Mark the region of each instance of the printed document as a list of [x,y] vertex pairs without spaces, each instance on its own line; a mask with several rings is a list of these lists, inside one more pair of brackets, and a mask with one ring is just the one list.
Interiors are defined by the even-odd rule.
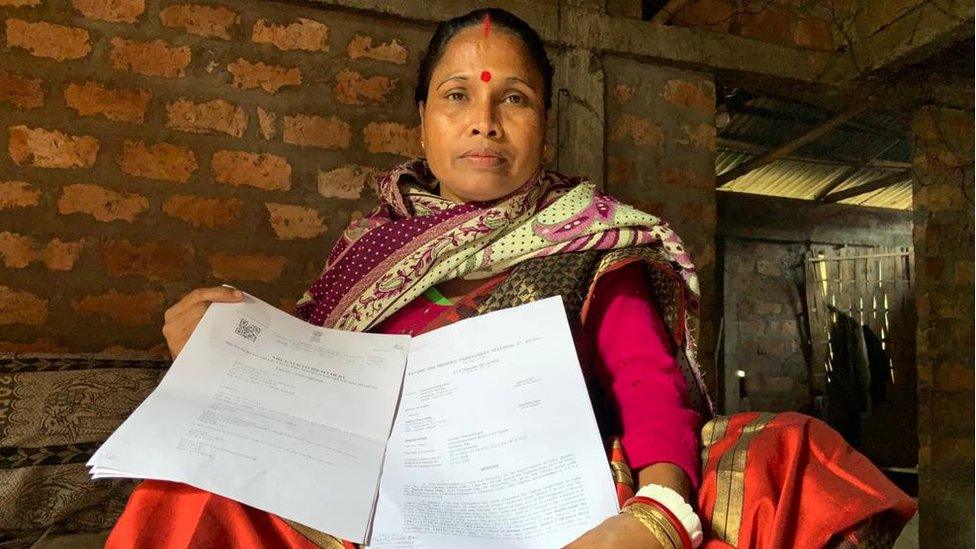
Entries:
[[559,296],[461,321],[416,337],[336,331],[310,325],[246,294],[244,303],[212,304],[159,386],[88,461],[94,478],[144,478],[182,482],[250,505],[344,539],[376,547],[438,548],[467,547],[545,548],[563,546],[617,511],[615,490],[561,300]]
[[94,478],[114,477],[147,478],[183,482],[352,541],[364,542],[375,503],[377,483],[399,393],[410,341],[409,336],[354,333],[315,327],[246,294],[243,304],[212,304],[158,387],[89,460]]
[[562,547],[619,510],[608,464],[585,385],[562,302],[556,297],[462,321],[413,338],[401,402],[388,446],[370,547],[479,548],[522,547]]

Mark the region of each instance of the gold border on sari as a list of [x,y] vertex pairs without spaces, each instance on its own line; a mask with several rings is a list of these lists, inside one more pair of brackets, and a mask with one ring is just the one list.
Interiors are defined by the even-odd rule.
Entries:
[[737,545],[742,518],[745,486],[745,471],[749,448],[752,441],[768,424],[776,415],[771,413],[760,413],[756,418],[744,426],[732,448],[722,455],[716,467],[716,499],[710,522],[712,533],[714,537],[732,545]]
[[311,542],[321,549],[344,549],[345,546],[341,540],[333,536],[288,519],[283,519],[286,523]]
[[729,420],[729,416],[717,416],[705,424],[701,430],[701,440],[702,446],[701,457],[701,461],[703,469],[707,465],[712,445],[725,436],[728,426]]

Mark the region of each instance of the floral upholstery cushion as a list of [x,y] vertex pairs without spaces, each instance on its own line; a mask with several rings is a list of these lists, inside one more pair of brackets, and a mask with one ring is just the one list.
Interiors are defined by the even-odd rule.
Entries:
[[125,480],[90,481],[85,464],[96,449],[154,388],[169,365],[169,360],[143,359],[121,360],[79,355],[72,356],[0,357],[0,547],[29,546],[43,536],[99,532],[110,529],[120,514],[136,482]]

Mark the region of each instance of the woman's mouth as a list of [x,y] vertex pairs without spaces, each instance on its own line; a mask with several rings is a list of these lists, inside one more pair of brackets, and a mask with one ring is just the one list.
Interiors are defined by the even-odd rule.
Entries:
[[461,157],[461,160],[465,160],[470,164],[478,168],[496,168],[508,161],[499,156],[495,156],[475,154],[469,154]]

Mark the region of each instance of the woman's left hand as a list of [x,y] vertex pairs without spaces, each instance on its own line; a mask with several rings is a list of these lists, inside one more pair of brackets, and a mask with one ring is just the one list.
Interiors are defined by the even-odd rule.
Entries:
[[607,519],[568,545],[565,549],[595,549],[599,548],[630,549],[664,549],[656,537],[642,524],[638,520],[626,513],[622,513]]

